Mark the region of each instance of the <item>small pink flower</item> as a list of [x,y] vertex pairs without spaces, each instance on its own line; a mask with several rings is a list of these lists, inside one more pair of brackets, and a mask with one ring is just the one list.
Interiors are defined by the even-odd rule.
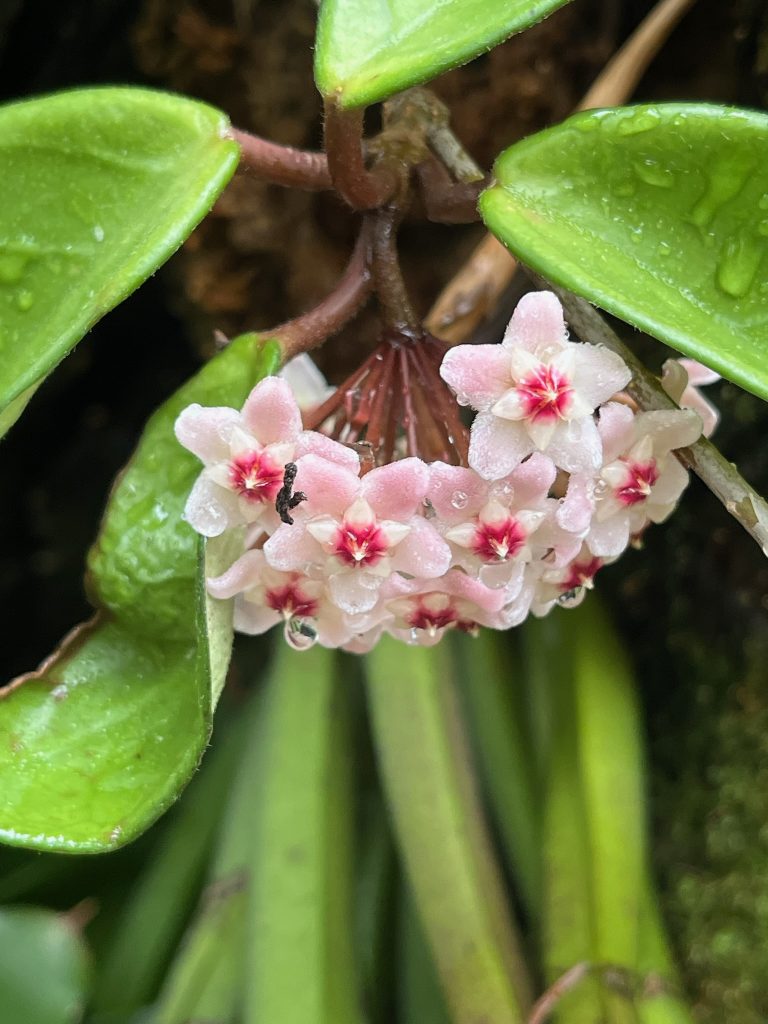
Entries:
[[440,373],[456,393],[459,401],[479,411],[472,427],[469,456],[470,466],[486,479],[499,479],[509,474],[531,451],[543,451],[562,469],[570,472],[597,468],[601,459],[600,439],[593,420],[594,410],[627,385],[631,374],[621,358],[598,345],[569,343],[560,302],[552,292],[537,292],[524,296],[515,310],[501,345],[458,346],[447,351]]
[[281,571],[305,570],[308,566],[328,576],[329,593],[342,610],[350,614],[368,613],[376,604],[382,580],[398,572],[430,578],[443,575],[450,564],[450,548],[422,515],[429,476],[426,465],[417,458],[405,459],[373,470],[361,479],[340,467],[315,456],[307,456],[299,460],[296,487],[306,494],[307,499],[296,511],[296,521],[293,526],[281,525],[264,545],[267,562]]
[[288,384],[278,377],[267,377],[254,388],[240,412],[226,407],[204,407],[194,404],[185,409],[176,420],[175,429],[178,440],[204,463],[205,467],[190,493],[185,510],[185,518],[196,531],[207,537],[217,536],[230,527],[258,522],[273,530],[279,521],[274,506],[275,498],[282,485],[286,464],[312,451],[356,473],[360,462],[353,451],[317,433],[302,430],[301,416]]
[[673,450],[691,445],[701,435],[701,419],[692,411],[654,411],[635,415],[625,406],[611,402],[601,411],[600,428],[607,460],[595,483],[593,494],[595,514],[587,539],[588,548],[598,557],[614,557],[624,550],[632,536],[640,533],[649,522],[661,523],[673,510],[688,481],[688,474],[673,454]]
[[[394,620],[385,627],[395,637],[430,647],[439,641],[447,629],[456,629],[474,634],[480,625],[491,625],[504,603],[504,592],[486,587],[459,570],[453,569],[439,580],[391,581],[383,595],[384,606]],[[399,591],[401,596],[389,596]]]

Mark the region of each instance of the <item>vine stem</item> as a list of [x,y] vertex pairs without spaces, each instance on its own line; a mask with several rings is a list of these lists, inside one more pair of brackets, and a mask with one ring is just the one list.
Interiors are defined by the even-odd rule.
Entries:
[[240,146],[242,163],[270,183],[312,191],[331,190],[333,185],[326,155],[322,153],[302,150],[277,144],[237,128],[232,128],[231,135]]
[[[734,464],[728,461],[708,439],[702,438],[691,446],[678,450],[676,454],[681,462],[696,474],[721,502],[730,513],[760,546],[764,553],[768,556],[768,504],[743,478]],[[632,372],[632,379],[626,390],[642,409],[647,410],[679,408],[663,389],[658,378],[647,369],[589,302],[531,273],[531,277],[539,287],[553,290],[561,300],[569,324],[583,340],[603,345],[619,355],[627,364]]]
[[398,187],[398,176],[390,165],[380,162],[370,169],[366,167],[362,142],[364,109],[343,110],[330,98],[325,99],[325,147],[331,179],[336,190],[356,210],[368,210],[380,207],[393,197]]
[[342,276],[330,294],[313,309],[265,333],[279,342],[286,361],[321,344],[331,335],[339,331],[365,304],[372,291],[373,281],[370,269],[370,224],[366,218],[359,234],[350,260]]
[[396,243],[398,212],[394,207],[388,207],[373,214],[372,243],[372,261],[373,285],[382,308],[383,318],[387,327],[398,333],[413,337],[421,333],[420,323],[411,303],[401,272]]
[[[475,248],[466,262],[442,290],[425,320],[426,329],[452,344],[458,344],[467,339],[493,308],[511,281],[518,267],[517,261],[490,232]],[[582,110],[595,107],[619,105],[629,98],[643,75],[677,23],[696,0],[660,0],[602,71],[576,109]]]

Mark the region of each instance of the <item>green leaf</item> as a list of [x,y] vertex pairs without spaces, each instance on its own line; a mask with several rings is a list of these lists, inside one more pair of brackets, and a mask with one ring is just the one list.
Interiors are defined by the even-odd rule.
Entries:
[[89,559],[89,585],[101,610],[94,620],[74,632],[40,671],[18,681],[0,703],[0,840],[17,845],[71,852],[100,852],[124,844],[150,825],[176,797],[194,771],[209,736],[212,710],[224,681],[231,643],[231,604],[207,599],[203,576],[218,572],[234,557],[226,542],[209,544],[203,565],[202,543],[181,517],[187,495],[201,467],[196,458],[177,445],[172,428],[179,411],[191,403],[241,405],[252,384],[278,367],[278,349],[274,342],[261,343],[255,334],[237,338],[160,408],[150,420],[133,457],[110,499],[100,537]]
[[99,964],[91,1005],[93,1013],[127,1015],[149,1003],[156,991],[168,961],[196,899],[246,736],[243,720],[217,733],[217,741],[165,826],[162,841],[130,892],[114,926],[109,944],[99,950]]
[[86,951],[74,928],[61,916],[45,910],[28,907],[7,907],[0,910],[0,1014],[4,1022],[20,1024],[73,1024],[80,1020],[86,997],[89,972]]
[[352,855],[354,751],[351,714],[354,686],[339,674],[334,652],[317,647],[300,655],[282,644],[273,663],[264,696],[260,793],[255,809],[250,864],[250,900],[246,947],[246,1001],[243,1024],[358,1024],[361,1019],[352,933],[353,864]]
[[261,792],[262,772],[262,745],[261,740],[262,692],[256,690],[243,716],[243,731],[247,740],[227,806],[210,878],[198,912],[167,975],[152,1018],[153,1024],[186,1024],[191,1020],[209,1020],[221,1024],[232,1024],[238,1015],[243,998],[245,965],[245,931],[248,890],[247,869],[251,855],[254,811]]
[[365,657],[373,732],[381,775],[406,873],[452,1017],[461,1021],[487,1020],[499,1024],[518,1024],[525,1018],[529,999],[527,975],[483,817],[460,720],[447,647],[411,647],[386,637]]
[[[0,110],[0,175],[6,200],[0,209],[0,426],[7,430],[37,386],[101,316],[118,304],[170,256],[204,216],[233,173],[238,160],[238,146],[227,135],[229,124],[224,114],[201,103],[169,94],[128,87],[79,90],[7,105]],[[16,399],[12,413],[5,410]]]
[[568,0],[445,0],[437,3],[426,3],[422,0],[323,0],[318,25],[315,66],[315,78],[321,94],[334,96],[342,107],[353,108],[381,101],[395,93],[428,80],[483,53],[512,35],[532,25],[565,4]]
[[764,399],[768,399],[768,114],[706,105],[670,104],[585,112],[517,144],[503,153],[495,165],[496,184],[481,196],[480,208],[487,225],[521,260],[551,280],[583,296],[684,353],[699,360]]

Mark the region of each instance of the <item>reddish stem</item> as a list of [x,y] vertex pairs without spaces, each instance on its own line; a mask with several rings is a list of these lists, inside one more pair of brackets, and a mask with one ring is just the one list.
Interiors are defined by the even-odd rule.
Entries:
[[391,207],[380,211],[373,215],[372,258],[372,267],[375,291],[380,302],[385,323],[393,332],[414,338],[421,333],[421,327],[410,300],[401,272],[396,243],[397,211]]
[[325,114],[325,146],[330,174],[334,187],[354,209],[363,210],[374,209],[383,205],[394,195],[398,185],[398,178],[391,166],[380,163],[369,169],[365,165],[362,142],[363,118],[363,109],[342,110],[331,99],[326,99]]
[[369,267],[369,229],[364,223],[347,267],[333,291],[312,310],[281,325],[268,333],[269,337],[276,338],[280,343],[286,360],[315,347],[340,330],[364,305],[372,290],[372,277]]
[[292,147],[279,145],[234,127],[231,134],[240,146],[242,163],[256,172],[259,176],[270,183],[312,191],[329,190],[333,188],[327,157],[324,153],[300,150]]

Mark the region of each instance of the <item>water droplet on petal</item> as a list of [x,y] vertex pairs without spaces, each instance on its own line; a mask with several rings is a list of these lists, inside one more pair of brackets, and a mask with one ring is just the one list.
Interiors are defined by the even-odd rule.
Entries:
[[594,486],[593,493],[595,498],[599,500],[601,498],[605,496],[609,489],[608,483],[603,479],[599,479]]
[[451,499],[451,504],[454,509],[461,510],[467,507],[468,501],[468,497],[466,493],[460,490],[457,490],[453,492]]
[[409,635],[408,643],[412,645],[418,644],[419,640],[419,630],[415,627],[411,627]]
[[317,630],[310,619],[294,616],[286,621],[284,628],[284,638],[291,648],[298,651],[305,651],[314,646],[317,641]]

